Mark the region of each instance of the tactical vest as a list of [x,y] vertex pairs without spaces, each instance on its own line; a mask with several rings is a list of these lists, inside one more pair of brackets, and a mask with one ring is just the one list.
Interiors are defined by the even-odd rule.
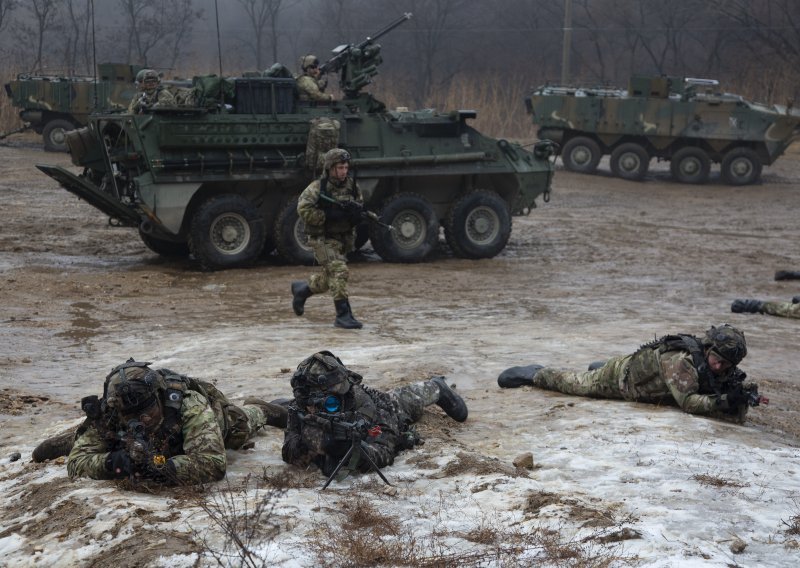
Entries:
[[661,368],[659,355],[671,351],[688,351],[691,357],[693,365],[698,374],[701,391],[711,392],[711,387],[714,383],[714,377],[706,361],[704,347],[699,339],[690,335],[679,334],[677,335],[666,335],[652,342],[642,345],[633,355],[626,371],[626,378],[631,386],[637,387],[648,383],[661,376]]
[[[356,183],[354,179],[350,177],[346,178],[345,183],[340,187],[334,187],[332,192],[329,183],[329,179],[326,175],[319,180],[320,186],[320,194],[336,200],[352,199],[356,199]],[[310,225],[306,224],[305,231],[308,236],[318,237],[333,233],[344,233],[352,229],[352,225],[346,221],[337,221],[331,222],[326,219],[324,225],[318,226]],[[335,204],[321,198],[316,202],[316,207],[326,212],[338,206]]]

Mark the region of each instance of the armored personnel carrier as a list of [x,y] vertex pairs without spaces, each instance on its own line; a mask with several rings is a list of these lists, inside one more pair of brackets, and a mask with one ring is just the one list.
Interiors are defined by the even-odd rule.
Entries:
[[515,213],[529,213],[539,196],[548,199],[553,171],[554,145],[542,141],[531,152],[513,143],[484,136],[466,123],[477,115],[469,109],[446,112],[391,110],[362,89],[369,84],[382,60],[376,39],[392,26],[359,44],[340,46],[326,66],[339,73],[343,99],[326,103],[301,102],[297,97],[294,78],[283,76],[250,76],[197,85],[193,105],[134,115],[108,114],[91,115],[89,126],[67,136],[73,163],[84,170],[78,175],[62,167],[37,165],[65,188],[110,216],[113,225],[136,228],[145,244],[161,255],[192,255],[206,270],[245,265],[274,248],[289,263],[310,264],[313,260],[296,207],[299,194],[318,173],[316,156],[325,151],[312,134],[327,127],[332,145],[348,149],[367,206],[376,213],[383,225],[373,223],[359,227],[357,246],[370,240],[375,251],[387,262],[420,262],[437,246],[441,227],[455,256],[474,259],[493,257],[506,247]]
[[68,151],[64,133],[88,124],[90,114],[95,111],[124,110],[136,92],[134,78],[140,67],[132,65],[112,63],[102,63],[97,66],[97,78],[85,76],[68,76],[19,74],[16,79],[4,85],[13,106],[18,107],[21,120],[43,136],[45,149],[49,151]]
[[746,185],[758,182],[764,165],[771,165],[799,135],[800,113],[784,106],[770,106],[751,102],[738,95],[716,92],[717,81],[671,77],[635,77],[630,78],[628,90],[602,87],[540,86],[525,99],[527,109],[538,128],[538,136],[560,143],[563,165],[569,170],[586,173],[594,173],[602,156],[610,154],[610,167],[614,174],[625,179],[638,180],[644,178],[652,158],[669,161],[672,178],[683,183],[703,184],[708,180],[712,163],[720,163],[721,180],[730,185]]

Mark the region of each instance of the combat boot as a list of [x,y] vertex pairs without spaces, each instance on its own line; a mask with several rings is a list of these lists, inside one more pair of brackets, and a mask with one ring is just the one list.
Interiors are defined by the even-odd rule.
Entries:
[[498,378],[498,385],[502,388],[516,388],[522,386],[534,386],[534,376],[545,366],[534,364],[527,366],[519,366],[510,368],[502,372]]
[[607,362],[606,360],[601,360],[603,361],[595,361],[589,364],[588,369],[588,371],[591,371],[596,370],[604,366]]
[[72,427],[40,443],[33,451],[32,456],[32,460],[37,463],[69,455],[74,444],[78,427]]
[[348,329],[361,329],[364,325],[354,318],[348,299],[342,299],[340,300],[334,300],[336,312],[336,318],[334,324],[337,327]]
[[460,395],[455,392],[447,383],[444,377],[438,376],[430,379],[430,382],[436,384],[439,389],[439,394],[438,399],[435,404],[442,408],[449,417],[459,422],[464,422],[468,416],[468,410],[465,402]]
[[735,299],[731,305],[731,311],[735,313],[761,313],[763,310],[763,306],[764,302],[753,299]]
[[288,420],[288,412],[287,408],[279,404],[271,403],[255,397],[249,397],[244,400],[243,405],[250,405],[259,407],[262,411],[265,417],[267,425],[282,428],[286,428]]
[[299,316],[303,315],[305,302],[313,293],[306,281],[293,281],[291,284],[291,290],[293,297],[292,306],[295,314]]

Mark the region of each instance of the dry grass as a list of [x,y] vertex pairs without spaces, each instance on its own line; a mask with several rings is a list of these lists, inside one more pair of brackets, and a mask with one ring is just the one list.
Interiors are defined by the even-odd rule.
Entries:
[[730,479],[726,479],[721,477],[709,474],[694,474],[689,478],[698,482],[700,485],[721,488],[740,488],[747,487],[749,484]]

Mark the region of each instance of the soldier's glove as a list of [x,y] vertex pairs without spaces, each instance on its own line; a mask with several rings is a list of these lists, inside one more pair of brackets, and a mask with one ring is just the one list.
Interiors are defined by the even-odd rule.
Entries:
[[731,311],[735,313],[761,313],[763,306],[763,302],[753,299],[735,299],[731,305]]
[[176,466],[172,460],[168,458],[163,466],[158,467],[154,466],[149,466],[143,473],[144,478],[152,480],[157,483],[162,484],[169,484],[173,485],[178,483],[177,472]]
[[116,478],[119,479],[127,477],[134,473],[134,465],[126,450],[122,449],[110,453],[107,457],[105,463],[105,469]]
[[736,409],[747,404],[748,395],[744,392],[742,388],[740,387],[726,394],[720,396],[719,405],[724,409]]
[[348,219],[351,223],[355,224],[359,224],[362,219],[362,215],[364,208],[361,204],[355,201],[349,200],[340,202],[341,207],[348,213]]
[[796,296],[795,295],[792,299],[792,303],[795,304],[796,304],[800,303],[800,295]]

